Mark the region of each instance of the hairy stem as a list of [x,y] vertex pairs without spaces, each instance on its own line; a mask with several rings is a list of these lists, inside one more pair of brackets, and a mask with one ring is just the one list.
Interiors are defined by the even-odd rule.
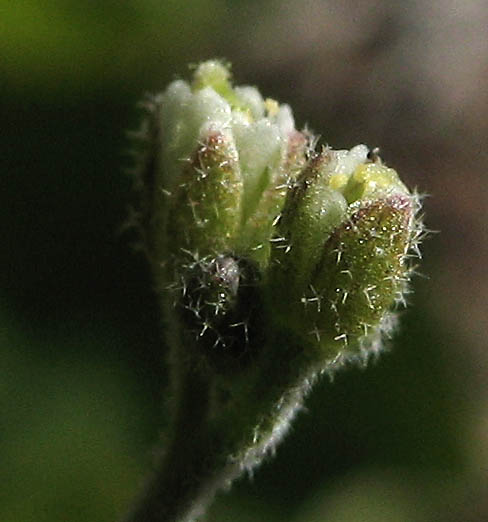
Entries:
[[211,474],[214,468],[213,460],[215,452],[206,427],[209,405],[209,386],[196,370],[181,371],[178,386],[178,395],[170,438],[163,454],[147,484],[135,508],[124,521],[127,522],[170,522],[190,520],[187,515],[204,488],[204,484]]
[[[293,351],[291,342],[286,346],[276,339],[263,350],[267,355],[257,365],[259,371],[237,377],[236,381],[245,382],[239,389],[239,393],[221,401],[216,397],[220,391],[212,386],[199,367],[182,364],[188,357],[180,357],[185,351],[180,344],[174,354],[180,358],[173,360],[174,370],[179,376],[174,382],[175,396],[172,431],[165,450],[135,508],[123,522],[192,522],[202,515],[218,490],[227,488],[235,478],[259,464],[267,453],[273,450],[284,434],[295,413],[299,410],[314,373],[311,369],[299,371],[294,364],[280,364],[280,350]],[[270,387],[277,370],[280,375]]]

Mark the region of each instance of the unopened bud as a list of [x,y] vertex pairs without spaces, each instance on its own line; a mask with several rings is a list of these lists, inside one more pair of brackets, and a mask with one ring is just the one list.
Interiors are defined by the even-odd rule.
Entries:
[[394,170],[369,159],[367,146],[360,145],[348,151],[334,151],[326,148],[319,155],[312,155],[288,195],[277,230],[276,246],[273,252],[271,271],[271,303],[275,308],[279,326],[301,336],[303,344],[321,349],[319,353],[335,356],[340,352],[349,353],[364,347],[367,339],[381,329],[395,303],[403,301],[410,272],[406,254],[414,245],[420,228],[415,216],[418,206],[417,196],[410,194]]
[[414,214],[414,208],[412,198],[402,195],[395,195],[387,198],[363,203],[333,233],[323,247],[323,254],[310,283],[313,293],[309,291],[305,297],[307,299],[320,296],[322,306],[308,307],[307,312],[309,319],[318,332],[320,341],[320,330],[324,331],[325,348],[331,350],[331,340],[351,350],[357,349],[359,345],[357,341],[372,334],[395,303],[401,300],[409,277],[409,270],[406,260],[407,253],[411,245],[412,225]]

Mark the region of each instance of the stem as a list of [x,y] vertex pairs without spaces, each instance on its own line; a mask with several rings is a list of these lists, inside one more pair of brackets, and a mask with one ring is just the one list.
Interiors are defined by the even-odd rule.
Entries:
[[[261,360],[253,377],[247,376],[251,382],[247,383],[232,403],[216,412],[212,399],[213,387],[197,367],[186,366],[188,359],[181,357],[173,367],[173,371],[178,372],[180,377],[175,381],[176,404],[172,434],[165,451],[136,506],[123,522],[192,522],[202,515],[218,490],[226,487],[246,469],[250,469],[260,462],[266,453],[279,442],[295,412],[299,409],[306,387],[304,378],[296,374],[296,369],[290,366],[280,368],[276,358]],[[270,386],[271,375],[278,370],[283,381]],[[261,425],[259,440],[252,442],[252,427]],[[291,379],[296,385],[289,388],[287,384]],[[274,350],[268,350],[268,355],[277,355]],[[275,411],[270,417],[262,412]],[[279,412],[275,406],[280,403]]]
[[209,404],[209,386],[196,371],[180,372],[178,405],[175,412],[173,431],[167,448],[156,468],[135,508],[124,521],[127,522],[170,522],[191,520],[187,516],[200,492],[212,469],[210,446],[206,429],[206,423]]

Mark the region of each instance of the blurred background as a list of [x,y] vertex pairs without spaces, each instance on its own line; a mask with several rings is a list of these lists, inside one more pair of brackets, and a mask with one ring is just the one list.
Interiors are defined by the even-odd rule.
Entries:
[[276,457],[266,462],[252,479],[241,479],[228,495],[220,494],[208,515],[211,522],[487,521],[488,515],[488,319],[486,266],[488,261],[488,6],[484,0],[387,2],[381,1],[175,0],[44,0],[0,1],[0,241],[0,521],[5,522],[111,522],[119,519],[133,500],[152,462],[153,450],[166,421],[162,413],[166,379],[157,306],[145,260],[130,247],[133,239],[120,232],[133,196],[127,170],[132,164],[126,130],[137,128],[141,113],[136,104],[145,92],[157,92],[175,77],[187,75],[187,63],[223,56],[232,62],[236,82],[259,86],[263,94],[292,105],[298,127],[307,125],[335,148],[348,148],[360,142],[381,147],[383,160],[396,167],[408,185],[425,194],[426,227],[436,231],[425,242],[414,293],[391,350],[366,369],[350,368],[317,386]]

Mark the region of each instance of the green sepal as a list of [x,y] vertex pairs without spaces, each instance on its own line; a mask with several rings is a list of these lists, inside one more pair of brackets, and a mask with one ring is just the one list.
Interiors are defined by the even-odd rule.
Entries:
[[240,220],[240,204],[243,185],[235,146],[231,138],[218,131],[210,131],[202,143],[198,145],[194,153],[186,164],[182,162],[182,172],[175,194],[171,197],[167,231],[168,235],[168,244],[173,254],[178,258],[182,252],[191,252],[195,257],[203,258],[229,251]]
[[330,188],[329,183],[330,176],[326,171],[329,160],[327,151],[323,149],[321,153],[311,158],[288,193],[283,211],[277,228],[277,232],[272,241],[274,246],[272,261],[272,279],[276,279],[275,286],[285,287],[289,296],[299,299],[307,287],[315,267],[321,256],[323,245],[333,230],[346,218],[347,204],[342,194]]
[[334,231],[324,246],[322,257],[312,278],[309,291],[304,297],[305,313],[308,325],[315,334],[318,345],[337,354],[337,345],[354,350],[358,345],[357,341],[371,334],[395,303],[401,299],[408,280],[407,252],[410,246],[414,208],[412,196],[396,195],[382,200],[360,202],[352,207],[351,216]]

